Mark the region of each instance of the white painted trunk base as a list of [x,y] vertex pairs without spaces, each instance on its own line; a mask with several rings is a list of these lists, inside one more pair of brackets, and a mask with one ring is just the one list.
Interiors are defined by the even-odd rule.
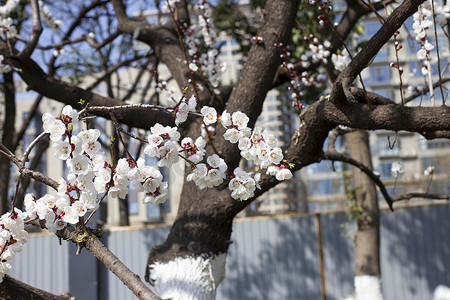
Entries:
[[450,300],[450,288],[446,286],[442,285],[440,285],[436,287],[433,294],[433,300]]
[[379,276],[362,275],[355,277],[355,300],[383,300],[381,289],[381,284]]
[[171,261],[163,263],[158,262],[149,266],[150,270],[150,280],[154,286],[154,290],[157,295],[163,298],[171,298],[179,300],[214,300],[216,295],[216,290],[219,284],[225,277],[225,270],[226,254],[221,254],[207,259],[200,257],[194,258],[190,257],[184,258],[178,257]]

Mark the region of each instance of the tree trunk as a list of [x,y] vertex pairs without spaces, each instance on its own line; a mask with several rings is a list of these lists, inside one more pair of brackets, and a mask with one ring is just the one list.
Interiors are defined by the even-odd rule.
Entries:
[[[380,278],[379,245],[380,241],[379,236],[379,211],[376,187],[369,177],[358,169],[353,168],[353,174],[354,186],[356,193],[356,207],[360,210],[360,214],[357,220],[357,230],[354,243],[356,271],[355,282],[356,300],[382,300],[383,298],[381,291]],[[369,146],[369,136],[367,131],[358,130],[347,134],[346,137],[350,156],[368,167],[372,169],[371,153]]]
[[214,191],[210,189],[200,191],[193,183],[185,183],[182,194],[187,195],[194,201],[181,201],[176,219],[165,242],[153,247],[149,255],[146,276],[146,280],[155,287],[155,292],[162,298],[206,300],[215,299],[216,288],[225,276],[225,264],[227,251],[231,242],[232,222],[234,216],[237,212],[233,207],[234,200],[230,196],[225,183]]
[[[15,89],[13,79],[13,72],[3,73],[3,87],[5,102],[5,113],[3,126],[2,130],[3,130],[2,144],[13,151],[15,150],[12,148],[14,139],[15,107]],[[9,208],[8,195],[8,190],[10,178],[11,167],[11,163],[8,158],[4,156],[0,156],[0,173],[2,176],[2,180],[0,180],[0,213],[2,214],[6,212]]]

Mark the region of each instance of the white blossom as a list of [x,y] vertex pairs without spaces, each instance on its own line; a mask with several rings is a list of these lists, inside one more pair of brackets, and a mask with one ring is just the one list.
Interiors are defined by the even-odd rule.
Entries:
[[392,162],[391,170],[392,176],[397,178],[397,177],[401,176],[404,172],[403,166],[401,162],[397,161],[393,163]]
[[203,116],[203,122],[207,125],[209,125],[215,123],[217,120],[217,113],[215,109],[211,107],[205,106],[201,108],[201,113]]

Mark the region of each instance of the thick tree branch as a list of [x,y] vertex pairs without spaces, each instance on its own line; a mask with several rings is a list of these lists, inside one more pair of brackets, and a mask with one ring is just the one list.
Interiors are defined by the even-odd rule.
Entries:
[[324,121],[336,125],[343,125],[352,128],[358,129],[373,130],[382,129],[394,131],[399,131],[401,130],[420,133],[440,131],[450,131],[450,108],[445,106],[439,107],[401,107],[401,105],[392,104],[388,105],[378,105],[370,109],[364,104],[335,104],[325,100],[315,104]]
[[441,138],[443,138],[450,139],[450,131],[437,131],[433,132],[426,132],[421,134],[428,140],[436,139]]
[[27,300],[31,299],[36,300],[70,300],[74,298],[70,294],[66,293],[59,295],[52,294],[43,290],[33,287],[15,279],[7,275],[4,276],[3,281],[0,285],[0,298],[4,300]]

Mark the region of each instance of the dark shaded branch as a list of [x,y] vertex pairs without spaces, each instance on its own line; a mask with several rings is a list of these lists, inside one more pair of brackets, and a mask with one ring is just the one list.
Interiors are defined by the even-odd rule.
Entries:
[[392,198],[393,201],[396,202],[404,200],[409,200],[413,198],[421,198],[430,199],[441,200],[445,200],[449,201],[450,199],[450,194],[446,194],[440,195],[440,194],[420,193],[406,193],[408,194],[403,194]]
[[428,140],[436,139],[441,138],[443,138],[450,139],[450,131],[437,131],[433,132],[426,132],[421,134]]
[[33,287],[27,284],[13,278],[5,274],[3,281],[0,285],[0,298],[4,300],[27,300],[31,299],[36,300],[69,300],[74,298],[70,294],[66,293],[59,295],[52,294],[43,290]]
[[[15,101],[15,88],[13,76],[13,72],[9,72],[4,74],[3,75],[4,108],[4,118],[2,126],[2,137],[1,142],[9,149],[13,149],[15,129],[16,106]],[[9,160],[6,157],[0,156],[0,172],[4,179],[0,183],[0,213],[2,214],[6,212],[8,204],[8,192],[10,180],[11,164]]]
[[395,104],[374,106],[372,110],[368,108],[366,104],[354,104],[350,105],[344,104],[334,104],[329,101],[324,100],[316,104],[323,120],[335,125],[342,125],[357,129],[375,130],[380,129],[395,131],[401,130],[420,133],[440,131],[450,131],[450,108],[445,106],[439,107],[403,107]]

